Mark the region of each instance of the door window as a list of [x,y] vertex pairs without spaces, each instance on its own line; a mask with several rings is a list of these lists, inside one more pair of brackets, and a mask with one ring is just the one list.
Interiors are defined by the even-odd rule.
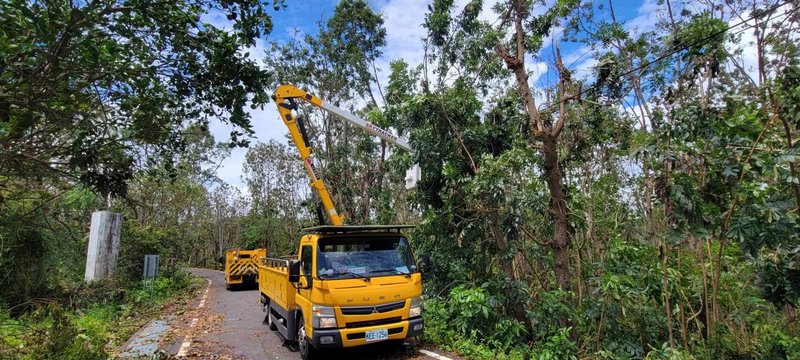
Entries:
[[301,265],[303,273],[307,275],[311,274],[312,268],[312,246],[303,246],[301,250]]

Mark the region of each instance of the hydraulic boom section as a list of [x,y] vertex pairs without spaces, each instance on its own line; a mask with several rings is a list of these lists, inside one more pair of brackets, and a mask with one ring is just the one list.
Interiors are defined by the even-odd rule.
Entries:
[[[278,87],[273,96],[282,120],[289,130],[291,137],[298,150],[307,172],[311,180],[311,186],[316,189],[332,225],[343,225],[344,216],[339,215],[323,181],[320,177],[316,168],[311,145],[302,118],[291,113],[298,107],[298,100],[313,105],[353,124],[409,152],[413,152],[413,148],[403,139],[388,131],[322,100],[292,85],[285,84]],[[419,167],[416,165],[406,173],[406,188],[413,188],[420,175]]]

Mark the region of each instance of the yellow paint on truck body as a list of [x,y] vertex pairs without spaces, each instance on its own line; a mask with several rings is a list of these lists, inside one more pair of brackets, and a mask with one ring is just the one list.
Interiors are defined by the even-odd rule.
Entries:
[[[355,237],[360,236],[397,238],[404,236],[396,232],[378,233],[372,232],[363,234],[350,233],[343,235],[309,234],[302,237],[299,246],[300,250],[305,246],[312,246],[313,261],[311,286],[307,290],[308,281],[302,268],[300,281],[293,285],[289,280],[289,259],[267,259],[259,266],[259,288],[263,298],[287,312],[296,312],[303,315],[307,337],[313,338],[315,329],[312,322],[312,310],[315,305],[334,307],[337,328],[341,341],[341,347],[352,347],[368,344],[364,336],[365,332],[378,329],[387,329],[389,333],[388,340],[403,340],[409,335],[409,311],[411,299],[422,295],[422,277],[419,271],[412,272],[408,275],[393,275],[372,277],[369,281],[359,278],[320,279],[317,275],[317,247],[320,240],[335,237]],[[353,314],[353,309],[386,305],[397,307],[387,311],[358,314]],[[368,325],[372,322],[380,322],[380,325]],[[421,321],[420,316],[414,321]],[[267,308],[271,305],[262,304]]]
[[250,275],[255,279],[257,279],[259,258],[266,256],[266,249],[256,249],[252,250],[229,250],[226,252],[225,269],[225,280],[228,285],[242,284],[246,276]]
[[[306,339],[311,339],[311,348],[350,347],[365,344],[369,341],[399,340],[420,334],[423,327],[421,312],[422,277],[411,253],[410,246],[399,230],[410,226],[400,225],[344,226],[344,216],[338,213],[314,160],[314,155],[302,118],[296,115],[299,102],[307,103],[361,128],[385,141],[411,152],[414,148],[393,133],[289,84],[279,86],[272,96],[281,119],[286,126],[308,174],[311,187],[316,190],[331,225],[310,228],[311,233],[301,238],[298,254],[299,260],[290,259],[264,258],[258,267],[259,275],[260,302],[266,313],[265,322],[287,340],[301,340],[298,346],[304,358],[311,356],[306,350]],[[293,275],[300,263],[300,281],[290,282],[290,271]],[[322,254],[324,266],[318,271],[318,254]],[[349,253],[359,253],[360,259],[348,258]],[[359,236],[372,238],[352,241]],[[363,253],[375,250],[371,255]]]
[[284,309],[292,309],[296,307],[295,298],[295,294],[296,290],[288,280],[288,263],[289,259],[283,259],[265,258],[258,266],[259,272],[258,279],[260,292],[264,294],[276,304]]

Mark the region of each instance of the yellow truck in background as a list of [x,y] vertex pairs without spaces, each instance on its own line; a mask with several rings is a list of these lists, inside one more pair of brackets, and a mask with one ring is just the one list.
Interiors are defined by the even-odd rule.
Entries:
[[407,338],[421,334],[423,330],[422,307],[422,272],[416,262],[408,240],[400,231],[411,226],[401,225],[370,225],[366,226],[321,226],[305,229],[299,245],[299,259],[265,258],[258,266],[260,302],[266,314],[265,323],[287,341],[296,343],[303,360],[312,359],[319,349],[351,347],[384,341],[389,341],[399,345]]
[[225,258],[225,272],[226,290],[232,290],[236,285],[249,284],[255,284],[258,279],[258,268],[259,258],[266,257],[266,249],[242,250],[237,249],[235,250],[227,250]]

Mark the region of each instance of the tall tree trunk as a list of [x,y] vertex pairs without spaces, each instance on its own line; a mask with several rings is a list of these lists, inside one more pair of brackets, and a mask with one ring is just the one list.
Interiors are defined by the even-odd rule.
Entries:
[[568,255],[569,240],[567,232],[567,211],[565,195],[562,186],[562,170],[558,164],[557,145],[557,138],[548,135],[542,137],[542,152],[544,156],[544,175],[551,197],[550,209],[554,222],[554,229],[553,238],[550,245],[554,253],[555,265],[554,271],[557,283],[561,289],[570,290],[569,253]]
[[663,278],[662,291],[664,302],[664,310],[667,324],[670,348],[675,348],[675,344],[673,332],[672,317],[672,310],[671,306],[669,288],[668,267],[669,263],[668,262],[669,250],[666,243],[662,237],[660,247],[662,254],[662,276]]
[[[489,227],[491,235],[494,239],[497,246],[500,257],[499,262],[500,267],[510,280],[515,282],[522,279],[515,265],[518,261],[519,252],[516,250],[514,255],[510,256],[509,251],[511,251],[511,245],[505,231],[503,231],[499,217],[498,212],[492,212],[492,223]],[[512,306],[511,310],[517,320],[524,322],[526,325],[531,326],[531,320],[529,319],[523,302],[515,302]]]
[[225,254],[224,245],[224,234],[221,209],[219,204],[217,204],[217,229],[219,252],[219,257],[224,259]]
[[[562,188],[563,170],[558,161],[557,140],[564,126],[566,118],[564,110],[565,102],[571,99],[565,95],[565,87],[568,77],[565,73],[560,54],[557,47],[557,65],[560,73],[559,92],[560,117],[555,125],[541,117],[528,81],[528,75],[525,68],[526,38],[523,24],[526,11],[522,1],[512,1],[512,11],[514,31],[513,53],[501,42],[495,43],[495,50],[508,69],[513,72],[522,101],[523,108],[527,116],[531,131],[529,142],[535,147],[539,148],[544,158],[544,170],[543,177],[549,189],[551,198],[551,204],[550,208],[554,229],[553,238],[549,245],[554,253],[554,272],[557,284],[561,289],[570,290],[571,286],[569,267],[569,238],[567,230],[567,209],[566,198]],[[561,319],[562,324],[567,324],[566,319]]]

